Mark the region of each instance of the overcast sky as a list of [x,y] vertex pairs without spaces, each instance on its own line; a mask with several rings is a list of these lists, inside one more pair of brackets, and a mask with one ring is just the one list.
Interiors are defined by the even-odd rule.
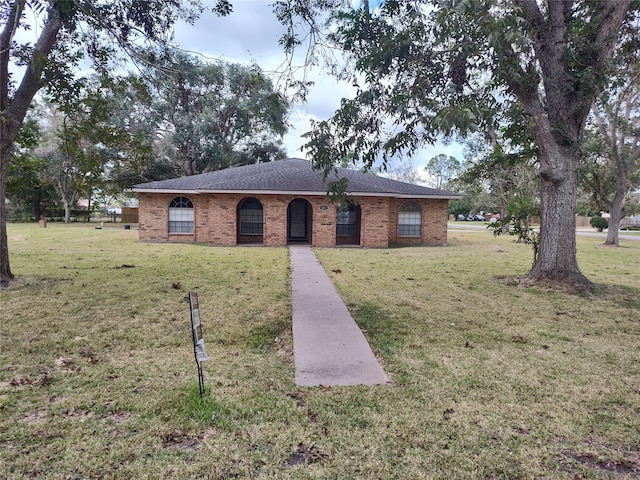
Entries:
[[[272,71],[277,69],[285,59],[282,47],[277,43],[284,27],[277,21],[272,11],[269,0],[234,0],[234,12],[229,17],[219,17],[210,13],[204,13],[194,26],[182,24],[176,28],[175,41],[181,48],[202,54],[206,57],[241,63],[257,63],[264,71]],[[284,139],[285,147],[289,156],[307,158],[300,148],[305,141],[299,136],[310,130],[310,120],[324,120],[329,118],[339,106],[341,98],[355,95],[355,88],[348,83],[338,83],[335,78],[324,74],[318,67],[310,71],[309,79],[315,81],[306,104],[297,106],[290,119],[291,129]],[[434,156],[440,153],[446,153],[462,160],[462,154],[460,145],[438,146],[425,148],[414,160],[415,167],[420,169]],[[204,0],[205,5],[214,3],[210,0]]]

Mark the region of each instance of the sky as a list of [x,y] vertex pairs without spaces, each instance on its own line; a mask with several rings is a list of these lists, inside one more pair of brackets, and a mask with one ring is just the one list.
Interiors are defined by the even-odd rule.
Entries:
[[[233,13],[226,17],[220,17],[210,12],[204,12],[194,26],[181,22],[175,26],[173,42],[181,49],[201,55],[205,58],[248,64],[256,63],[266,73],[278,71],[285,60],[285,55],[278,41],[285,28],[278,22],[272,10],[271,4],[273,0],[233,0]],[[319,67],[312,67],[307,73],[308,79],[314,82],[305,103],[295,105],[289,119],[290,127],[288,132],[284,137],[284,147],[289,157],[308,158],[307,153],[300,149],[306,141],[300,136],[311,129],[311,120],[318,121],[329,119],[338,108],[343,97],[350,98],[356,94],[356,88],[349,82],[340,82]],[[440,144],[425,147],[415,155],[411,161],[419,176],[426,177],[424,167],[431,158],[441,153],[454,156],[462,162],[463,158],[461,145],[453,143],[449,145]],[[19,31],[20,35],[31,41],[35,31],[27,32]],[[214,6],[215,0],[202,0],[204,5],[210,7]],[[388,168],[399,167],[399,162],[392,162]]]
[[[255,63],[267,72],[277,70],[286,58],[278,40],[285,29],[276,19],[272,11],[269,0],[234,0],[234,12],[227,17],[219,17],[211,13],[204,13],[194,25],[182,23],[176,27],[174,41],[183,49],[197,53],[209,58],[247,64]],[[310,130],[310,120],[327,120],[339,106],[342,97],[350,98],[355,95],[355,88],[350,83],[338,81],[315,66],[308,72],[308,79],[315,83],[305,104],[296,105],[289,120],[291,125],[288,133],[284,138],[284,145],[288,155],[292,157],[307,158],[305,152],[300,150],[305,140],[300,136]],[[427,146],[412,160],[416,169],[421,170],[433,156],[443,152],[462,160],[462,147],[456,144],[446,145]],[[205,5],[213,5],[213,0],[204,0]]]

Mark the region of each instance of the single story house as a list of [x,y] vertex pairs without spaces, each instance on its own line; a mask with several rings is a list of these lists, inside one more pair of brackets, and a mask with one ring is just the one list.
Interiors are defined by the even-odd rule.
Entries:
[[[387,247],[391,245],[447,245],[448,200],[460,197],[455,194],[338,167],[324,182],[322,172],[313,170],[310,161],[294,158],[233,168],[197,175],[136,185],[133,190],[139,194],[139,240],[147,242],[201,242],[216,246],[230,246],[242,244],[257,244],[269,246],[282,246],[294,243],[304,243],[316,246],[356,245],[366,247]],[[327,192],[327,182],[347,178],[348,191],[355,204],[342,207],[330,202]]]

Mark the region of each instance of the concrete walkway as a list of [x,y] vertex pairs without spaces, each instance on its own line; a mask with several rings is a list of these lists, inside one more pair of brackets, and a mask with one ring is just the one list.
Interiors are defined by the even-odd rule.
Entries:
[[389,380],[372,352],[364,336],[349,313],[326,273],[309,246],[296,246],[289,246],[290,254],[292,279],[294,360],[296,369],[296,384],[303,386],[337,386],[386,384]]

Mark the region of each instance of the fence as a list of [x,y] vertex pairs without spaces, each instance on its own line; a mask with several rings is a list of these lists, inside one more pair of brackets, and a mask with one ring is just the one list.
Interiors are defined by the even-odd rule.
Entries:
[[121,223],[138,223],[138,208],[132,207],[123,207],[121,212],[120,219]]
[[591,227],[590,222],[591,217],[585,216],[576,216],[576,227],[578,228]]

